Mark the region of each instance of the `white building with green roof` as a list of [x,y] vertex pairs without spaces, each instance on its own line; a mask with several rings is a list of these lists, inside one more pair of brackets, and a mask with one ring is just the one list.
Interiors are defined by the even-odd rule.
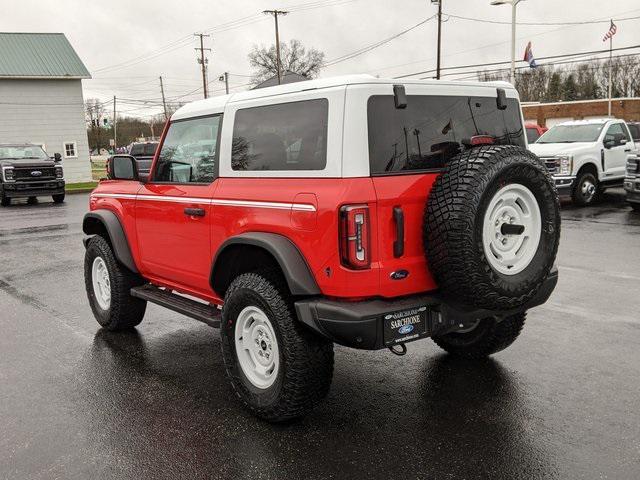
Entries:
[[0,33],[0,143],[20,143],[27,142],[43,145],[50,157],[57,153],[62,155],[66,181],[70,183],[91,181],[91,172],[82,87],[82,80],[91,78],[90,74],[63,33]]

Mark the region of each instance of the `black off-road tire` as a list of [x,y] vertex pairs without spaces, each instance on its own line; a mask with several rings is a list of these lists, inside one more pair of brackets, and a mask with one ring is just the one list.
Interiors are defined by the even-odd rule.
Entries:
[[[424,245],[429,267],[443,295],[448,299],[473,307],[497,310],[518,308],[534,297],[547,277],[554,263],[558,247],[560,231],[560,214],[557,190],[544,164],[532,153],[516,146],[488,146],[467,150],[452,159],[434,184],[429,197],[424,220]],[[531,261],[521,272],[514,275],[506,275],[493,268],[486,257],[483,245],[483,230],[486,210],[497,191],[508,184],[519,184],[528,188],[534,196],[541,213],[541,235],[538,247]]]
[[29,205],[33,205],[38,203],[38,201],[37,197],[33,196],[32,197],[28,197],[27,202]]
[[[146,309],[147,301],[132,297],[130,293],[131,288],[144,284],[145,280],[122,265],[117,260],[108,241],[101,236],[97,235],[89,240],[86,251],[84,264],[85,286],[89,302],[94,315],[101,327],[110,331],[117,331],[130,329],[138,325],[143,319]],[[109,275],[111,291],[111,299],[109,308],[105,310],[99,305],[94,291],[92,279],[92,266],[96,257],[101,257],[106,264]]]
[[0,197],[0,205],[4,207],[9,206],[11,203],[11,199],[10,197],[6,197],[3,193]]
[[[575,205],[580,206],[586,206],[594,204],[597,201],[604,190],[600,185],[595,175],[588,171],[583,171],[577,177],[572,193],[572,200]],[[591,182],[595,188],[595,192],[591,195],[586,195],[582,193],[582,186],[587,181]]]
[[54,203],[63,203],[65,199],[65,193],[60,194],[52,195],[52,196]]
[[499,322],[492,318],[481,320],[473,330],[463,333],[453,332],[445,335],[432,337],[433,341],[441,348],[450,354],[460,357],[472,359],[480,359],[503,350],[510,346],[520,334],[525,323],[526,313],[522,312],[505,318]]
[[[328,393],[332,379],[334,359],[333,344],[308,330],[297,321],[294,307],[288,290],[280,276],[271,272],[245,273],[234,279],[226,292],[221,327],[222,352],[227,375],[235,392],[245,407],[255,415],[269,422],[281,422],[303,417]],[[274,384],[266,388],[259,388],[252,384],[244,373],[238,359],[235,343],[235,330],[239,313],[247,306],[257,306],[266,314],[273,327],[278,344],[280,364]]]

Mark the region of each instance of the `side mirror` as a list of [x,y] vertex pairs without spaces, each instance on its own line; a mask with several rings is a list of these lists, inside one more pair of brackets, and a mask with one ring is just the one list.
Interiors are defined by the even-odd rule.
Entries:
[[120,154],[112,156],[109,162],[108,178],[111,180],[133,180],[137,181],[139,178],[137,164],[135,158],[129,155]]
[[610,149],[615,146],[615,140],[613,139],[606,139],[603,141],[603,145],[606,149]]
[[62,160],[61,154],[59,153],[54,153],[54,161],[57,162],[61,162]]

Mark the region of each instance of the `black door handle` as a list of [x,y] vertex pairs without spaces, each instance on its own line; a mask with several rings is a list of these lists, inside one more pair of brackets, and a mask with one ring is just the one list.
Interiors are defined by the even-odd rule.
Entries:
[[396,239],[393,244],[393,249],[394,257],[397,258],[401,257],[404,253],[404,214],[402,208],[398,206],[393,208],[393,215],[396,226]]
[[625,149],[624,152],[631,152],[631,149]]
[[202,208],[194,208],[188,207],[184,209],[184,214],[189,216],[198,217],[204,217],[205,215],[205,210]]

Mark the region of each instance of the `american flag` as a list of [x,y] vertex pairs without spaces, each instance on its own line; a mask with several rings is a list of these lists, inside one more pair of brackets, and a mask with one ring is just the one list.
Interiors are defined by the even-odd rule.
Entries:
[[612,19],[609,31],[606,34],[603,39],[603,42],[605,42],[610,39],[615,35],[617,31],[617,27],[614,23]]

